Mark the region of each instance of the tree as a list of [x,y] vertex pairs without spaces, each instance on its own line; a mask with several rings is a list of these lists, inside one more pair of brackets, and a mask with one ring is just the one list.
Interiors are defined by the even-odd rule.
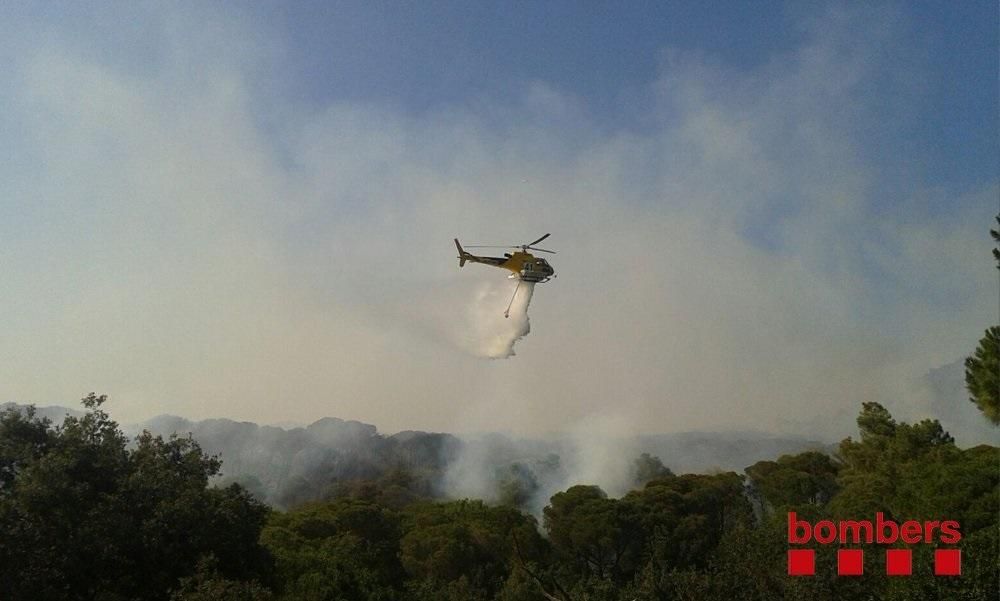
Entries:
[[400,520],[396,512],[364,500],[344,498],[329,503],[309,506],[284,514],[275,514],[262,533],[262,541],[274,556],[280,584],[279,591],[285,599],[326,600],[351,599],[359,601],[397,599],[401,593],[404,576],[399,558]]
[[130,450],[127,439],[101,407],[107,397],[90,394],[82,400],[86,413],[81,417],[66,417],[60,426],[52,427],[29,411],[8,410],[0,413],[0,548],[0,599],[166,599],[182,578],[193,574],[200,557],[214,555],[221,576],[234,580],[267,579],[270,561],[257,540],[269,510],[236,485],[225,489],[207,488],[208,479],[218,473],[220,461],[204,455],[196,442],[189,438],[164,439],[143,433]]
[[250,582],[236,581],[225,578],[218,570],[217,562],[213,556],[206,556],[199,561],[196,572],[193,576],[182,578],[180,582],[180,587],[171,594],[170,601],[270,601],[274,598],[270,591],[254,581]]
[[503,469],[497,469],[495,478],[497,482],[498,498],[499,504],[520,509],[524,509],[539,490],[539,484],[533,471],[527,466],[521,463],[513,463]]
[[873,515],[877,510],[896,515],[895,499],[896,485],[900,480],[900,473],[904,465],[936,450],[954,449],[954,442],[937,421],[922,422],[916,426],[898,423],[880,403],[865,402],[857,419],[860,436],[859,442],[849,437],[840,443],[838,457],[842,466],[838,474],[839,493],[831,502],[831,506],[838,514],[854,518],[859,515]]
[[644,537],[644,554],[652,559],[660,570],[689,567],[702,567],[706,565],[723,536],[734,528],[747,527],[752,524],[752,511],[745,494],[743,478],[735,473],[728,472],[711,475],[684,474],[680,476],[652,481],[643,490],[630,492],[623,500],[632,504],[640,515],[640,529]]
[[674,473],[662,463],[659,457],[644,452],[639,457],[635,459],[632,465],[632,478],[634,486],[640,487],[653,480],[664,478],[673,477]]
[[549,506],[544,508],[544,524],[557,555],[578,577],[619,582],[630,579],[643,545],[640,515],[634,504],[623,500],[610,499],[599,487],[578,485],[551,497]]
[[827,454],[815,451],[808,451],[795,455],[783,455],[776,461],[759,461],[745,470],[751,481],[753,492],[760,495],[771,509],[807,504],[822,506],[832,498],[838,489],[836,477],[840,467]]
[[23,412],[13,409],[0,413],[0,496],[11,493],[20,473],[44,454],[53,442],[53,435],[51,431],[51,423],[48,419],[35,417],[36,411],[33,406],[28,406]]
[[1000,425],[1000,326],[994,326],[987,329],[974,354],[965,360],[965,375],[966,385],[970,395],[970,401],[977,405],[986,418],[995,425]]
[[[995,425],[1000,426],[1000,326],[991,326],[985,333],[973,355],[965,359],[965,377],[967,389],[970,394],[970,401],[974,403],[988,420]],[[997,247],[991,250],[1000,270],[1000,227],[989,231]],[[1000,225],[1000,214],[995,218]]]
[[463,500],[446,503],[413,504],[404,511],[404,533],[401,543],[401,559],[409,578],[407,589],[415,600],[456,600],[508,598],[513,599],[538,598],[538,593],[528,597],[523,594],[514,594],[517,590],[526,588],[524,574],[516,574],[517,570],[539,563],[547,547],[538,532],[536,520],[510,507],[489,507],[480,501]]
[[[992,250],[993,255],[998,264],[997,266],[1000,270],[1000,227],[996,230],[990,230],[991,237],[992,237],[997,247]],[[996,218],[998,225],[1000,225],[1000,215],[997,215]]]

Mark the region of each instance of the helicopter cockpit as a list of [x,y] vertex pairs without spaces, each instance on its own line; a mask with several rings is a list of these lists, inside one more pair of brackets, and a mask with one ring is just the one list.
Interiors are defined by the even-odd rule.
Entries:
[[520,273],[520,277],[523,281],[541,283],[548,281],[554,275],[554,270],[544,258],[533,258],[524,262]]

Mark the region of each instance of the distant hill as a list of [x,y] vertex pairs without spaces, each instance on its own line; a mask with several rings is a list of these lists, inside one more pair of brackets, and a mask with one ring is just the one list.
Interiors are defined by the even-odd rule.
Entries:
[[404,469],[424,478],[423,488],[428,496],[441,495],[433,486],[450,458],[449,450],[457,452],[461,441],[450,435],[419,432],[406,432],[396,436],[381,435],[373,425],[327,417],[306,426],[287,429],[225,419],[212,419],[193,422],[180,417],[163,415],[142,423],[122,427],[127,432],[134,435],[145,429],[156,435],[191,435],[208,454],[218,456],[223,462],[221,483],[239,482],[260,498],[278,507],[287,507],[330,496],[339,483],[377,479],[394,469]]
[[[140,423],[121,425],[124,432],[132,437],[144,430],[166,437],[191,435],[208,454],[218,456],[223,463],[219,485],[238,481],[260,499],[282,509],[333,496],[356,483],[405,476],[402,485],[410,495],[433,497],[475,496],[489,500],[497,497],[501,483],[513,466],[530,475],[537,492],[536,508],[543,507],[551,493],[583,480],[601,484],[612,494],[620,494],[630,486],[626,471],[640,452],[655,455],[676,473],[723,470],[740,472],[757,461],[812,449],[831,451],[832,445],[794,436],[779,436],[756,432],[694,432],[638,436],[628,439],[517,438],[495,433],[461,437],[452,434],[405,431],[390,435],[380,434],[374,425],[328,417],[303,427],[286,428],[224,419],[193,421],[178,416],[162,415]],[[36,412],[58,424],[66,414],[81,416],[82,412],[62,407],[39,407]],[[22,406],[7,402],[3,407]]]
[[838,445],[801,437],[777,435],[759,432],[685,432],[673,434],[639,436],[639,445],[644,451],[659,457],[677,473],[701,473],[717,470],[742,472],[746,468],[761,460],[773,460],[784,454],[792,454],[810,450],[817,450],[832,454]]
[[[71,415],[77,417],[82,416],[84,412],[59,406],[35,406],[36,416],[46,418],[55,423],[61,423],[66,415]],[[12,408],[23,408],[28,405],[11,402],[0,403],[0,411]]]

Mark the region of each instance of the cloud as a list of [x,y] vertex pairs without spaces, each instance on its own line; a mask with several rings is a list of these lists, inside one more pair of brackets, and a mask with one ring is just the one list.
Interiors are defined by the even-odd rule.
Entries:
[[[909,180],[886,198],[883,166],[919,159],[921,149],[899,144],[897,156],[869,157],[873,136],[906,136],[872,119],[882,98],[907,91],[883,76],[897,66],[893,33],[852,13],[805,26],[800,47],[745,73],[699,56],[669,51],[653,82],[649,131],[605,130],[586,117],[585,101],[540,81],[519,95],[414,115],[373,104],[301,105],[267,84],[280,45],[252,21],[165,12],[148,41],[151,58],[136,64],[78,50],[86,34],[42,37],[15,53],[0,93],[10,108],[3,123],[19,123],[7,145],[31,160],[0,168],[9,188],[0,254],[5,276],[0,285],[0,361],[5,367],[3,394],[13,400],[62,404],[92,389],[111,394],[114,412],[127,422],[166,412],[197,418],[221,415],[267,422],[335,416],[378,424],[380,430],[511,430],[538,434],[608,415],[638,431],[795,427],[840,437],[862,400],[880,400],[907,412],[904,383],[969,352],[995,312],[995,283],[985,234],[998,189],[994,180],[974,190],[952,190]],[[539,288],[532,304],[532,333],[508,362],[473,359],[453,342],[479,286],[493,285],[492,271],[457,270],[452,237],[501,244],[529,240],[551,230],[558,279]],[[247,46],[246,40],[265,40],[257,52],[209,51]]]

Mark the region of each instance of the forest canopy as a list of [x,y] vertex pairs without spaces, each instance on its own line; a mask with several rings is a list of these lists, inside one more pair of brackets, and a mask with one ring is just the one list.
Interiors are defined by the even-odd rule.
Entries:
[[[857,419],[858,436],[844,439],[835,452],[808,451],[756,462],[741,473],[675,474],[658,458],[645,453],[632,461],[634,489],[616,499],[596,485],[578,484],[553,494],[539,516],[523,505],[531,474],[522,464],[498,475],[508,493],[493,501],[443,498],[411,464],[372,474],[362,471],[287,511],[277,511],[255,498],[243,485],[219,480],[220,459],[207,455],[193,437],[156,437],[145,431],[130,440],[102,408],[106,397],[91,394],[83,399],[84,413],[55,424],[28,408],[7,408],[0,420],[0,599],[159,599],[168,600],[236,599],[400,601],[447,600],[562,600],[778,599],[782,598],[997,599],[997,529],[1000,449],[989,445],[961,449],[937,421],[899,422],[878,403],[864,403]],[[797,578],[786,575],[787,511],[813,518],[870,518],[878,511],[894,519],[949,519],[961,523],[962,577],[936,577],[930,572],[932,544],[915,549],[913,577],[887,579],[877,553],[866,554],[865,576],[850,578]],[[833,548],[817,547],[817,565],[834,566]]]

